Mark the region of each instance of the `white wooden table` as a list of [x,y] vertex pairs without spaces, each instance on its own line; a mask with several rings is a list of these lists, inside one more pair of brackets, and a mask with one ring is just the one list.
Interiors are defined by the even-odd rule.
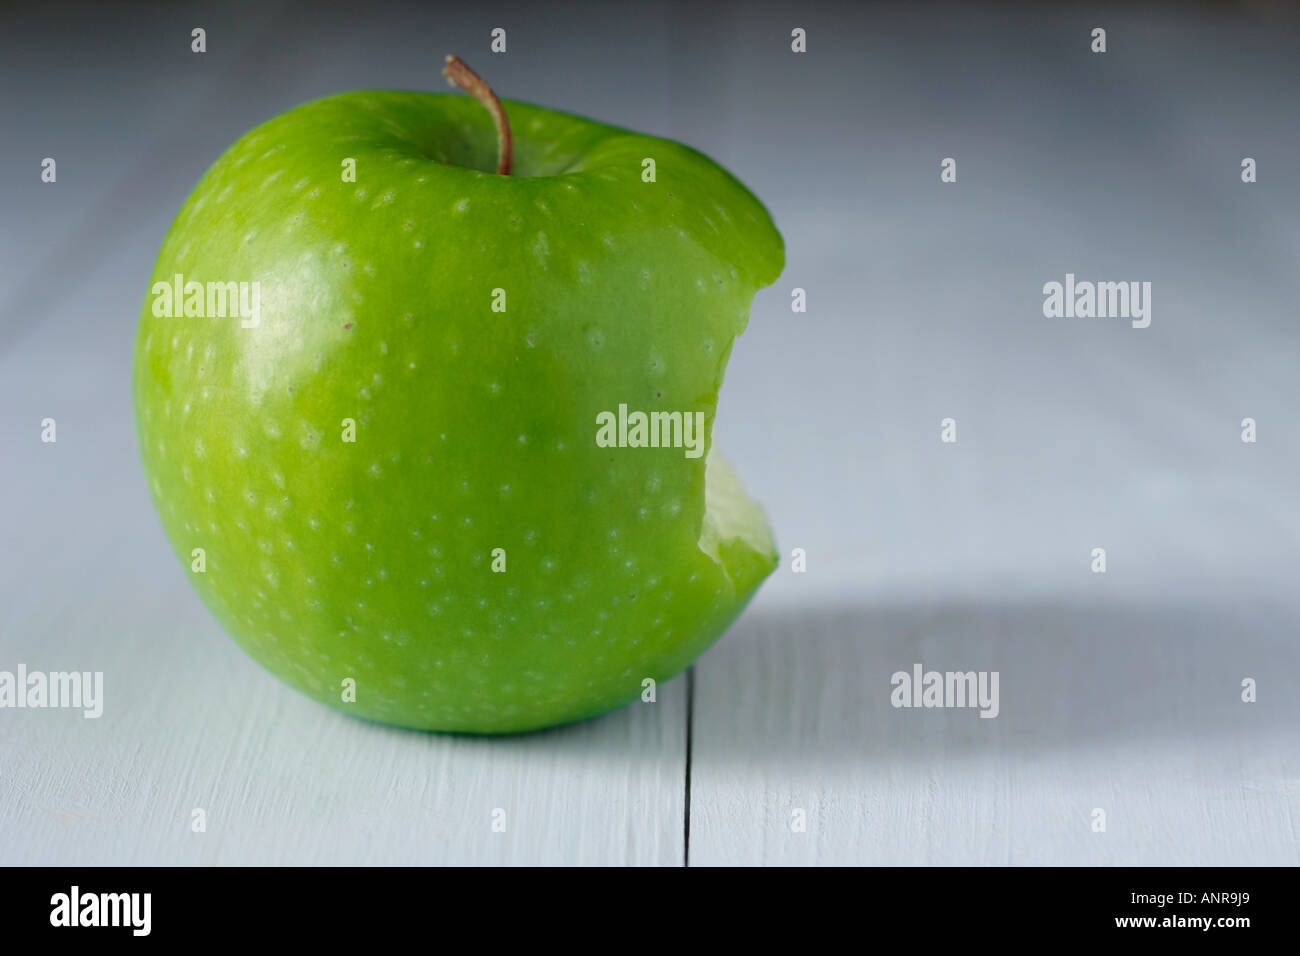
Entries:
[[[718,437],[771,517],[784,553],[806,548],[808,573],[781,569],[730,634],[657,699],[575,727],[512,739],[462,739],[394,730],[340,716],[291,691],[247,660],[201,607],[166,546],[138,467],[128,388],[132,334],[151,263],[170,219],[205,166],[250,125],[308,98],[355,87],[437,88],[441,53],[486,50],[482,17],[368,5],[365,23],[262,4],[206,15],[85,8],[69,31],[41,11],[15,15],[0,37],[0,172],[0,668],[103,670],[106,712],[96,721],[68,711],[0,711],[0,864],[501,863],[770,864],[1300,863],[1299,418],[1300,215],[1294,99],[1300,68],[1295,32],[1234,22],[1075,13],[841,15],[809,5],[744,15],[582,8],[588,34],[527,6],[502,13],[512,52],[480,64],[501,92],[685,140],[719,158],[767,200],[788,242],[788,270],[758,300],[723,391]],[[1153,282],[1153,325],[1043,318],[1041,286],[1066,275]],[[893,708],[889,676],[918,662],[940,670],[999,671],[1001,714]],[[1109,29],[1111,53],[1089,55],[1085,38],[1098,17]],[[809,54],[788,53],[790,26],[809,29]],[[193,25],[209,29],[209,54],[188,53]],[[1239,182],[1241,156],[1259,160],[1259,183]],[[939,160],[958,158],[958,183],[939,184]],[[40,159],[58,158],[58,184],[39,183]],[[790,314],[793,287],[807,289],[809,313]],[[58,443],[40,443],[42,418],[58,419]],[[1240,442],[1241,418],[1258,420],[1259,442]],[[1108,572],[1090,572],[1092,548],[1107,548]],[[938,441],[944,417],[958,421],[956,444]],[[1240,701],[1242,679],[1258,681],[1258,702]],[[207,832],[191,832],[193,809],[206,811]],[[507,832],[491,831],[496,808],[507,811]]]

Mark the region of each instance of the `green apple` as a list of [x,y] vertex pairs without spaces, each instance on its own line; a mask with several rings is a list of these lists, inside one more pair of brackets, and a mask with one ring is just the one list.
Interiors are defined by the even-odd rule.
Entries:
[[[292,109],[242,136],[205,174],[175,219],[158,257],[135,343],[133,392],[143,466],[167,535],[204,602],[247,653],[294,688],[348,713],[412,728],[488,733],[535,729],[601,714],[681,671],[733,621],[778,561],[765,517],[710,445],[718,394],[734,339],[746,326],[754,293],[781,273],[784,246],[763,205],[723,168],[683,145],[517,102],[505,102],[503,115],[459,93],[372,91],[333,96]],[[598,441],[598,424],[621,408],[705,422],[697,450],[667,441],[641,448],[635,425],[617,446]]]

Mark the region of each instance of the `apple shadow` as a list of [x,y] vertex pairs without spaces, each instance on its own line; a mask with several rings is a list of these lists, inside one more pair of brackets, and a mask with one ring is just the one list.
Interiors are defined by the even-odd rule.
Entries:
[[[816,610],[754,608],[697,663],[692,714],[696,759],[762,764],[824,764],[831,761],[907,762],[999,753],[1010,756],[1131,744],[1211,743],[1217,738],[1295,737],[1300,724],[1300,649],[1295,641],[1296,612],[1240,600],[1234,607],[1106,603],[843,605]],[[978,709],[894,707],[892,675],[920,663],[926,671],[998,671],[998,715],[980,719]],[[1243,679],[1255,679],[1259,701],[1243,703]]]

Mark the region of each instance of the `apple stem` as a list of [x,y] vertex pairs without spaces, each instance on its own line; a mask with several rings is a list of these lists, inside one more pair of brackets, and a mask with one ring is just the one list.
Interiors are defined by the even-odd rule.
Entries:
[[513,161],[513,140],[506,113],[500,101],[488,84],[484,81],[457,56],[447,55],[443,73],[450,83],[459,87],[472,96],[487,109],[493,120],[498,138],[498,174],[509,176]]

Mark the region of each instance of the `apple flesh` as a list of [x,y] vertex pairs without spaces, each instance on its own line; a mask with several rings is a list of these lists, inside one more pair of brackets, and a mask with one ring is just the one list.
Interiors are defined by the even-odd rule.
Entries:
[[[727,628],[777,562],[764,516],[716,453],[690,459],[681,448],[597,447],[596,416],[619,408],[705,413],[708,446],[727,359],[757,290],[775,280],[783,265],[783,242],[762,205],[722,167],[683,145],[516,102],[505,102],[516,150],[511,176],[496,175],[497,138],[481,105],[457,95],[376,91],[340,94],[299,107],[245,134],[204,175],[163,242],[151,282],[258,283],[260,304],[256,326],[229,317],[156,316],[152,294],[142,310],[134,355],[134,396],[142,462],[165,531],[203,600],[245,651],[288,684],[347,713],[412,728],[491,733],[528,730],[590,717],[642,695],[646,680],[663,681],[682,670]],[[644,159],[654,159],[655,182],[643,181]],[[355,183],[341,174],[355,160]]]

